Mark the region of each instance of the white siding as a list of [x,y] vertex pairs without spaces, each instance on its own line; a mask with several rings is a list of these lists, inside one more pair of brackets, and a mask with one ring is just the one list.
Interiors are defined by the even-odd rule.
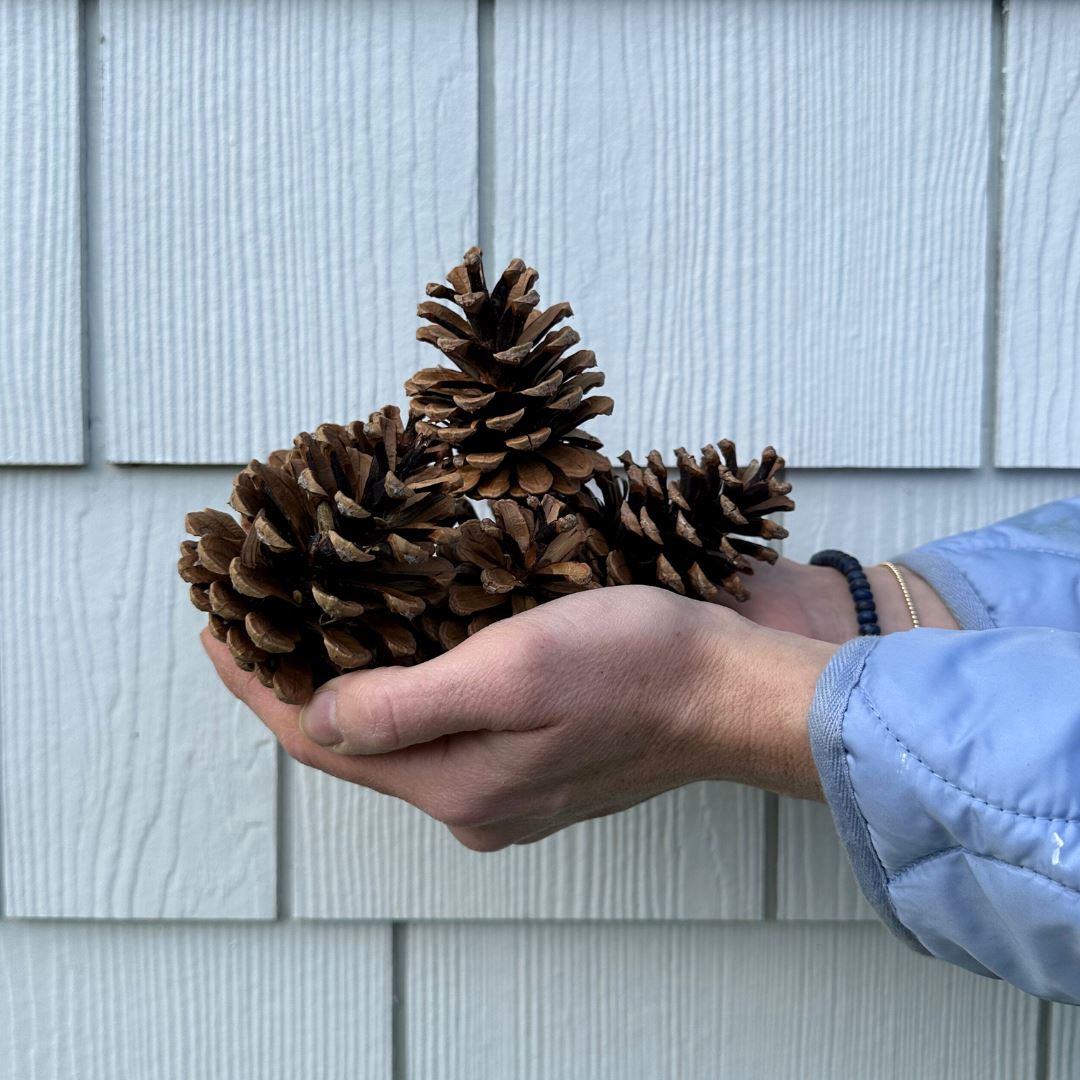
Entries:
[[734,785],[701,782],[661,796],[621,814],[581,823],[542,842],[491,853],[476,853],[459,845],[444,827],[411,806],[336,781],[319,773],[295,768],[291,786],[296,837],[292,845],[293,911],[297,916],[329,918],[474,919],[749,919],[762,917],[765,857],[762,792]]
[[0,7],[0,325],[0,465],[21,463],[48,464],[83,462],[83,403],[80,278],[81,239],[79,169],[79,17],[77,0],[9,0]]
[[13,1080],[290,1080],[312,1078],[391,1080],[390,928],[381,925],[222,925],[41,924],[10,922],[0,924],[0,1075]]
[[1001,326],[997,463],[1003,466],[1080,466],[1080,425],[1076,420],[1080,393],[1080,181],[1080,6],[1068,0],[1012,0],[1009,6],[1005,79]]
[[614,418],[596,428],[613,452],[697,447],[726,435],[752,456],[770,442],[803,467],[978,465],[984,316],[990,5],[982,1],[926,4],[729,0],[644,4],[636,0],[500,0],[496,5],[495,245],[499,259],[519,254],[539,269],[544,299],[571,299],[587,346],[596,351],[616,405]]
[[1049,1072],[1048,1080],[1073,1080],[1076,1074],[1076,1064],[1080,1057],[1080,1010],[1070,1006],[1055,1005],[1052,1009],[1051,1014]]
[[1036,1001],[999,982],[975,978],[911,952],[880,927],[689,926],[429,925],[408,927],[405,948],[409,1013],[425,1019],[410,1028],[406,1054],[411,1076],[462,1080],[651,1080],[658,1077],[766,1077],[772,1080],[936,1077],[1009,1080],[1026,1075],[1035,1047]]
[[0,546],[6,563],[0,581],[0,690],[4,910],[8,915],[120,918],[267,918],[275,915],[275,756],[272,736],[222,687],[195,637],[206,618],[191,606],[175,568],[185,511],[219,499],[229,480],[222,470],[110,470],[0,471]]
[[109,460],[124,462],[244,463],[326,420],[344,422],[401,398],[403,381],[418,365],[415,306],[424,281],[438,277],[476,239],[476,11],[472,0],[279,1],[263,4],[222,3],[217,0],[101,0],[102,137],[103,355],[107,371]]

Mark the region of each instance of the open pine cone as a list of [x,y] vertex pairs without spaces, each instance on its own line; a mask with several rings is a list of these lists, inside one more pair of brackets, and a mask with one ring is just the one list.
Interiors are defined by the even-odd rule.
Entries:
[[417,330],[417,338],[435,346],[455,364],[458,370],[442,367],[423,369],[406,382],[411,414],[421,421],[417,427],[453,446],[464,492],[487,498],[541,496],[551,491],[564,495],[573,494],[596,471],[611,468],[605,457],[597,453],[602,443],[578,427],[595,416],[612,412],[610,397],[586,395],[605,381],[602,372],[594,371],[595,355],[589,349],[566,353],[581,339],[573,328],[552,329],[573,311],[565,301],[538,312],[537,272],[519,259],[512,259],[489,294],[485,281],[480,248],[473,247],[447,276],[451,285],[428,284],[429,297],[451,301],[464,312],[464,318],[445,305],[432,300],[419,304],[417,314],[432,324]]
[[750,598],[739,573],[754,573],[746,557],[774,564],[779,553],[744,537],[772,539],[788,536],[786,528],[765,518],[766,514],[794,509],[794,502],[786,496],[792,487],[776,475],[785,462],[770,445],[744,468],[738,466],[734,443],[724,440],[702,449],[700,461],[681,447],[676,451],[679,479],[671,479],[658,451],[650,452],[645,468],[635,463],[628,451],[619,457],[627,472],[626,486],[612,482],[602,487],[603,498],[584,508],[584,518],[600,532],[611,528],[616,512],[619,524],[607,538],[610,551],[605,560],[606,584],[655,584],[708,601],[717,601],[721,588],[739,601]]
[[468,521],[452,529],[435,530],[439,552],[456,564],[456,578],[450,588],[446,610],[430,612],[423,625],[447,649],[493,622],[532,608],[550,599],[599,586],[583,558],[586,532],[576,517],[555,497],[548,495],[541,500],[530,496],[523,504],[509,498],[492,503],[493,519]]
[[403,428],[398,408],[388,405],[363,424],[327,425],[297,436],[292,449],[271,453],[269,463],[254,461],[236,477],[231,503],[241,516],[242,526],[226,513],[209,509],[187,515],[186,529],[199,540],[182,542],[179,573],[191,586],[191,601],[210,616],[210,632],[227,644],[239,666],[252,672],[284,702],[301,703],[315,686],[340,673],[368,666],[414,662],[418,648],[411,621],[430,605],[443,601],[455,574],[452,564],[434,554],[431,530],[456,521],[458,480],[445,446],[421,437],[412,422]]
[[620,526],[620,514],[626,488],[625,483],[612,471],[594,473],[590,486],[584,486],[567,500],[568,510],[575,514],[584,532],[584,543],[581,557],[590,567],[594,581],[603,586],[625,584],[627,571],[622,555],[613,547],[617,542]]

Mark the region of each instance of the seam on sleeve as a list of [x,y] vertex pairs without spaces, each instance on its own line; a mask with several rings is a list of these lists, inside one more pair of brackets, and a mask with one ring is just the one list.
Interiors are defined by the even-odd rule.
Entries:
[[919,868],[952,852],[969,850],[958,844],[954,844],[947,847],[936,850],[928,854],[923,855],[900,867],[893,873],[889,875],[889,884],[891,885],[910,872]]
[[901,868],[888,879],[891,886],[911,872],[920,868],[925,864],[941,858],[953,852],[959,852],[976,859],[998,865],[1038,879],[1080,898],[1080,888],[1062,882],[1028,866],[1011,862],[997,857],[974,851],[962,845],[955,845],[934,852],[919,858]]
[[[1047,548],[1035,548],[1024,546],[1018,547],[1009,547],[1008,550],[1045,554],[1071,559],[1076,561],[1080,561],[1080,553]],[[999,550],[998,546],[994,546],[985,550]]]
[[939,773],[926,762],[907,744],[897,735],[879,713],[863,686],[859,684],[855,688],[860,694],[866,707],[884,730],[911,759],[941,782],[967,798],[996,812],[1029,820],[1053,823],[1080,824],[1080,818],[1075,818],[1064,815],[1041,815],[995,804],[984,797],[961,786]]

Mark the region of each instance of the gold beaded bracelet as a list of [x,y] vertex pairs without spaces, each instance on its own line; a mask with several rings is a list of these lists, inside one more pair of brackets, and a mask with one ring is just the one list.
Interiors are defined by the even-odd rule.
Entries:
[[920,624],[913,602],[910,592],[897,566],[890,562],[886,561],[881,565],[888,567],[896,578],[901,590],[912,621],[913,628],[918,628]]

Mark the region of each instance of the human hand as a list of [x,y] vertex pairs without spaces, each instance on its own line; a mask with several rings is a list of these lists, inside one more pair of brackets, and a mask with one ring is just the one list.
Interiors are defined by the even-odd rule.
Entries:
[[251,675],[236,667],[227,648],[204,631],[203,642],[225,684],[259,715],[294,759],[333,775],[406,800],[448,825],[458,841],[478,851],[537,840],[577,821],[613,813],[683,784],[705,779],[735,780],[806,798],[822,798],[806,727],[816,680],[836,649],[826,643],[756,625],[733,611],[650,587],[624,586],[570,595],[490,626],[446,654],[416,666],[353,672],[325,684],[303,710],[283,704]]

